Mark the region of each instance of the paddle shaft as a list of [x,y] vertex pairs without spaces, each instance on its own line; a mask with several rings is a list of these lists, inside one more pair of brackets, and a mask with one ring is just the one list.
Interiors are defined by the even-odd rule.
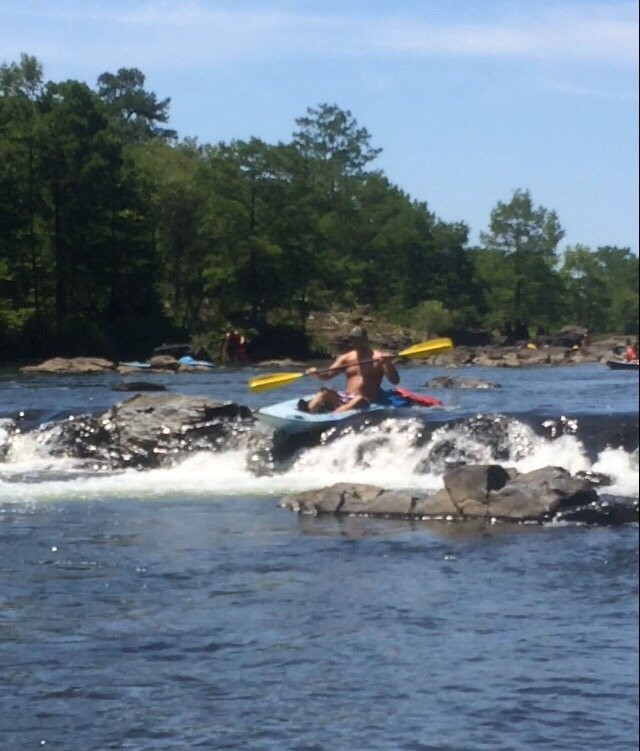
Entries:
[[[373,358],[356,362],[355,365],[367,364],[375,362],[381,359],[387,359],[393,362],[403,359],[404,355],[400,353],[396,355],[389,355],[388,357],[380,358]],[[319,373],[325,373],[343,370],[346,366],[339,366],[341,367],[328,368],[317,370],[311,374],[306,372],[302,375],[315,375]],[[423,353],[426,357],[428,354],[428,350]]]
[[320,369],[316,369],[312,372],[272,374],[264,376],[259,376],[250,380],[249,385],[250,391],[261,392],[286,385],[302,377],[309,375],[318,375],[322,381],[324,374],[343,371],[352,366],[384,361],[393,362],[401,359],[432,355],[453,348],[453,342],[447,338],[442,338],[414,345],[396,354],[369,358],[352,363],[347,363],[343,365]]

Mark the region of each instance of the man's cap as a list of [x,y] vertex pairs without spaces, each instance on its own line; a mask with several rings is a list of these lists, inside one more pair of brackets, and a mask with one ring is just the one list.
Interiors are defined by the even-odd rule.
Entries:
[[351,330],[345,339],[350,342],[353,341],[359,341],[363,340],[367,338],[367,333],[365,329],[359,326],[354,326]]

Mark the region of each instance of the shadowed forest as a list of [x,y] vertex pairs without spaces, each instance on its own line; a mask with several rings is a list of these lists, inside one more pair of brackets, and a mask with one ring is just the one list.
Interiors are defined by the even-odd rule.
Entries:
[[146,89],[143,72],[125,68],[100,75],[94,87],[79,81],[46,82],[41,62],[24,54],[19,61],[0,65],[0,358],[10,361],[38,356],[92,354],[118,358],[146,356],[161,341],[190,341],[215,355],[222,332],[232,326],[247,334],[262,354],[302,356],[310,351],[306,323],[310,311],[365,306],[386,320],[443,335],[471,328],[506,331],[555,331],[567,323],[588,327],[594,333],[638,334],[638,259],[627,247],[560,247],[565,233],[555,210],[536,205],[527,188],[497,200],[478,245],[471,245],[465,222],[444,222],[377,170],[374,139],[349,111],[327,103],[312,106],[293,123],[290,141],[270,144],[256,138],[209,144],[181,138],[168,127],[170,101]]

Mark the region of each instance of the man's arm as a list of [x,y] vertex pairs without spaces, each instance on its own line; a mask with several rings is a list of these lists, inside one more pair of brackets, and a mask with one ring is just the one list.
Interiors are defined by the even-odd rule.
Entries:
[[388,353],[376,353],[376,359],[382,364],[383,372],[387,379],[392,385],[396,385],[400,383],[400,376],[392,360],[393,356]]
[[337,357],[331,366],[327,369],[318,370],[317,368],[313,367],[307,369],[306,374],[314,376],[320,380],[330,380],[343,371],[345,366],[344,359],[344,355]]

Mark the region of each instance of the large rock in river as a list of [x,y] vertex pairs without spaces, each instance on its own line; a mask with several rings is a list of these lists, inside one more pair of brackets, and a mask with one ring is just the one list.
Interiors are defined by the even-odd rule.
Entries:
[[204,398],[170,394],[151,396],[138,394],[115,405],[102,415],[81,415],[40,429],[40,443],[45,445],[53,455],[90,459],[97,465],[112,468],[134,467],[139,468],[157,467],[171,462],[195,451],[226,449],[239,445],[246,437],[254,421],[248,408],[232,403],[218,402]]
[[410,491],[395,491],[364,484],[338,483],[326,488],[301,492],[287,496],[281,502],[280,506],[305,514],[364,515],[428,520],[432,519],[528,522],[542,522],[554,520],[566,520],[589,524],[618,524],[638,521],[638,505],[601,501],[592,484],[586,479],[575,477],[561,467],[545,467],[522,475],[512,468],[506,469],[498,465],[468,465],[444,475],[444,488],[432,495]]
[[100,373],[113,371],[116,367],[114,363],[103,358],[95,357],[82,357],[68,358],[56,357],[43,362],[38,365],[26,366],[20,369],[22,373],[36,373],[69,374]]

